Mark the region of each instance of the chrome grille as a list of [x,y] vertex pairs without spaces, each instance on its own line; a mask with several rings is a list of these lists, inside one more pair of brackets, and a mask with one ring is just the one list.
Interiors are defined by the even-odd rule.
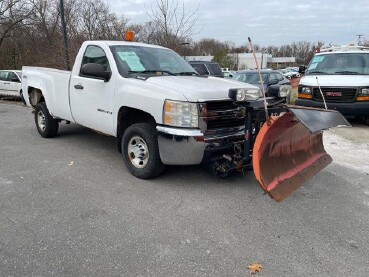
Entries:
[[[357,92],[357,88],[352,88],[332,87],[321,87],[322,92],[327,102],[353,102],[355,98]],[[323,101],[322,97],[318,87],[313,89],[313,94],[314,100],[319,101]],[[339,93],[342,95],[334,96],[332,95]]]
[[206,124],[206,130],[208,131],[222,129],[232,129],[237,128],[239,129],[245,126],[245,108],[240,107],[235,104],[231,101],[208,101],[203,107],[201,117],[202,121]]

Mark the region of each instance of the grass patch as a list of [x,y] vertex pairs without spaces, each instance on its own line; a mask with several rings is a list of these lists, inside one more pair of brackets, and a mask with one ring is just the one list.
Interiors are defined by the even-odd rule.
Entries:
[[294,105],[297,98],[298,90],[297,86],[296,88],[292,89],[290,100],[290,101],[289,103],[293,105]]

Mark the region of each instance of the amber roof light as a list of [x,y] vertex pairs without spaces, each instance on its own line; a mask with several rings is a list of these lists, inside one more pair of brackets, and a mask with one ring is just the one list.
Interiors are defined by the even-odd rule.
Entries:
[[133,41],[134,37],[134,33],[131,31],[126,31],[124,34],[124,41]]

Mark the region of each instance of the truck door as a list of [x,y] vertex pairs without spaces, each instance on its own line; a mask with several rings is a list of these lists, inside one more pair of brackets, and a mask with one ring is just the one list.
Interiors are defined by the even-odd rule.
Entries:
[[115,79],[113,75],[107,82],[103,80],[81,74],[81,70],[82,66],[88,63],[96,63],[102,65],[106,71],[111,71],[108,59],[105,52],[101,47],[93,45],[89,45],[86,49],[82,59],[81,67],[78,74],[72,74],[70,86],[70,104],[73,117],[76,122],[82,125],[107,134],[114,135],[113,120],[114,82]]

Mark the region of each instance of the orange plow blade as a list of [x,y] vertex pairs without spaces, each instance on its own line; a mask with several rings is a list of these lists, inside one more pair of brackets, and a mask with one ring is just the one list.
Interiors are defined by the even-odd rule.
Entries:
[[295,106],[289,106],[287,112],[280,116],[272,116],[268,125],[266,122],[261,128],[255,140],[253,151],[253,167],[255,175],[261,186],[265,192],[278,202],[284,199],[330,163],[332,162],[332,158],[326,152],[323,145],[322,134],[322,130],[338,126],[351,126],[342,115],[336,111],[315,109]]

